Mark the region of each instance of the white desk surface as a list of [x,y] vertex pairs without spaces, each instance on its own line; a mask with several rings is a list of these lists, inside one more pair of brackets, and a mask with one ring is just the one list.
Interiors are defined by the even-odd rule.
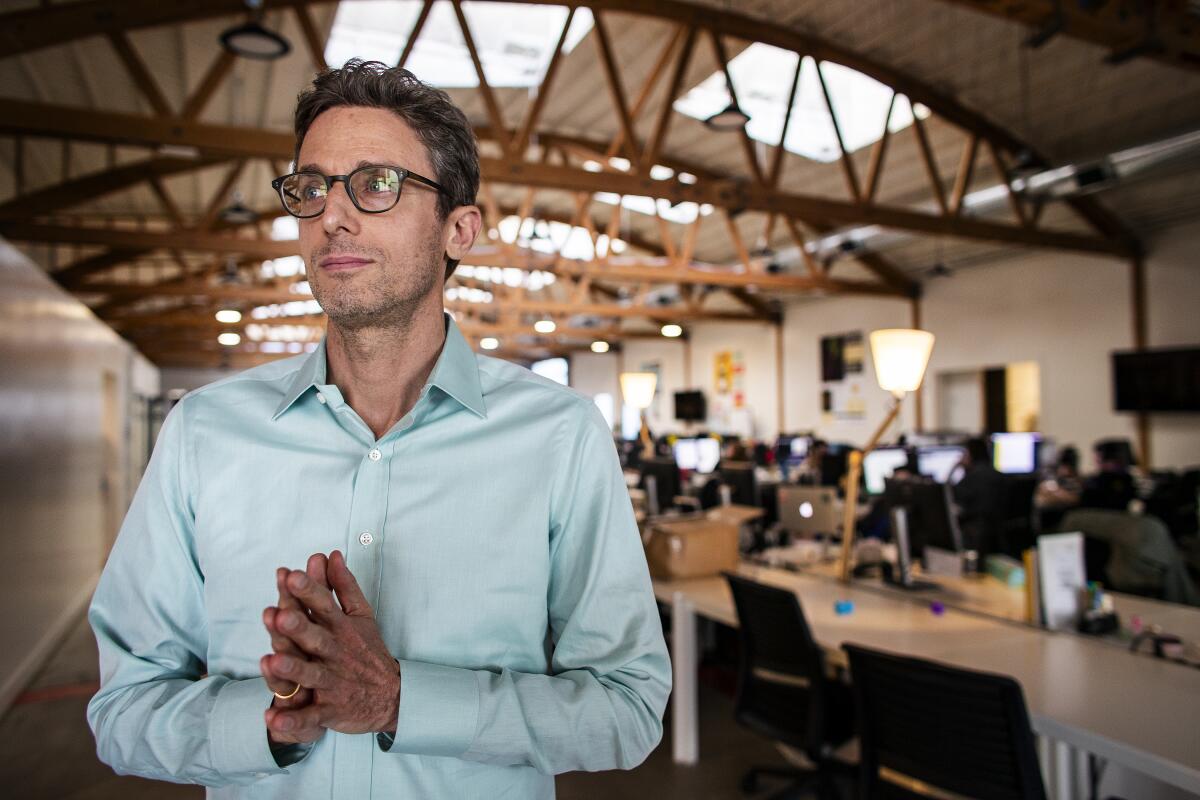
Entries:
[[[939,661],[957,666],[1009,675],[1021,683],[1036,732],[1119,762],[1200,794],[1200,670],[1125,652],[1089,638],[1071,634],[1058,634],[950,608],[936,616],[925,603],[812,575],[744,564],[737,572],[757,580],[796,592],[816,641],[833,651],[846,642]],[[684,581],[655,581],[655,597],[669,605],[678,591],[695,606],[696,613],[736,627],[736,614],[726,582],[718,576]],[[834,610],[835,600],[852,600],[854,611],[840,616]]]

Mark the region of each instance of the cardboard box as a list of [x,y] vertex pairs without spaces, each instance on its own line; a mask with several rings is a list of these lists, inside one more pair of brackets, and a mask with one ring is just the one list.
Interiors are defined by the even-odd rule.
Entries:
[[676,579],[712,576],[722,571],[735,569],[738,563],[738,525],[725,521],[696,517],[676,520],[654,520],[650,522],[646,548],[647,559],[652,576],[663,579]]

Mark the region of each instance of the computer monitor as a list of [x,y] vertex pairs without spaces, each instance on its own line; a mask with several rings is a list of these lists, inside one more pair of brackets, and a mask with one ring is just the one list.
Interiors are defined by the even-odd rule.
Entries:
[[649,494],[650,490],[648,478],[653,478],[654,489],[652,512],[662,513],[673,505],[674,499],[680,492],[680,481],[679,470],[674,458],[666,458],[657,457],[642,460],[640,467],[641,478],[638,486]]
[[704,393],[698,390],[674,392],[674,408],[676,420],[687,422],[703,422],[707,417],[706,399]]
[[693,471],[697,469],[699,459],[697,443],[697,439],[677,439],[673,446],[673,451],[676,464],[682,470]]
[[830,444],[822,458],[820,466],[821,474],[821,486],[838,486],[841,479],[846,473],[848,469],[848,457],[851,447],[847,445],[837,444]]
[[869,494],[876,495],[883,493],[885,486],[885,479],[892,477],[894,470],[907,467],[909,456],[907,449],[902,447],[890,447],[872,450],[863,457],[863,473],[866,490]]
[[713,472],[717,467],[721,459],[720,442],[716,439],[709,436],[695,439],[697,458],[695,471],[701,474],[708,474]]
[[1028,474],[1037,471],[1037,457],[1039,436],[1035,433],[996,433],[991,436],[993,452],[993,463],[996,470],[1006,474]]
[[719,471],[721,479],[730,489],[732,503],[742,505],[758,507],[759,503],[753,463],[744,462],[727,462],[721,464]]
[[909,540],[909,552],[913,560],[922,557],[927,546],[957,553],[963,550],[961,533],[954,515],[949,486],[928,479],[896,480],[888,479],[885,484],[884,501],[889,509],[903,508],[906,514]]
[[777,493],[779,520],[786,531],[801,537],[812,537],[836,534],[840,526],[839,512],[836,501],[836,490],[832,488],[789,486],[778,487]]
[[810,443],[810,438],[806,436],[797,436],[791,439],[789,446],[789,456],[793,459],[802,459],[806,457]]
[[965,448],[954,446],[931,446],[917,448],[917,470],[919,474],[930,478],[939,483],[948,484],[956,483],[962,474],[955,474],[965,454]]

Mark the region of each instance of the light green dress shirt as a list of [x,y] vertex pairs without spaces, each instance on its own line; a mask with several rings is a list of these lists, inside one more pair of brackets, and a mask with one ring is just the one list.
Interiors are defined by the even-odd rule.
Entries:
[[[210,797],[364,800],[371,798],[553,798],[556,772],[634,767],[658,744],[670,685],[670,666],[643,551],[609,429],[589,399],[519,367],[473,353],[449,317],[445,346],[415,407],[379,440],[326,378],[325,349],[262,366],[190,393],[169,414],[88,613],[99,644],[102,684],[87,710],[101,758],[118,772],[207,785]],[[282,768],[269,749],[263,714],[273,698],[259,672],[258,660],[271,650],[261,611],[277,602],[274,571],[279,565],[302,569],[309,554],[340,548],[373,607],[384,640],[400,664],[402,686],[395,739],[330,732]]]

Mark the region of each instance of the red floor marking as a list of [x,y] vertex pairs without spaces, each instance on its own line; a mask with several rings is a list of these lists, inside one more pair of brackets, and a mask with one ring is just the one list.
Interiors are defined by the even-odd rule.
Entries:
[[99,682],[87,682],[76,684],[69,684],[45,687],[25,691],[15,698],[13,706],[51,701],[70,697],[87,696],[95,694],[99,688]]

